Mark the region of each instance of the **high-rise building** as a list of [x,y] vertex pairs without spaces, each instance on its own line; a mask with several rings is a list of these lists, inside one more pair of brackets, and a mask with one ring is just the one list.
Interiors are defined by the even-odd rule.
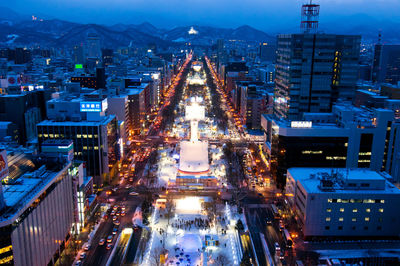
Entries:
[[297,120],[301,119],[304,112],[330,112],[333,104],[337,99],[352,100],[354,96],[358,73],[358,62],[360,50],[360,36],[346,35],[322,34],[313,34],[305,33],[303,34],[287,34],[278,36],[277,45],[276,84],[274,100],[275,104],[274,110],[275,114],[282,118],[286,118],[290,120]]
[[275,62],[276,58],[276,46],[263,42],[265,43],[261,43],[259,47],[259,56],[261,61],[264,62]]
[[276,179],[278,184],[284,186],[286,170],[291,167],[336,167],[359,168],[369,168],[376,171],[386,171],[390,174],[395,170],[397,180],[398,170],[397,152],[398,140],[396,132],[397,128],[393,110],[358,108],[348,104],[335,104],[332,113],[311,113],[305,114],[305,121],[290,121],[277,118],[273,115],[262,115],[261,124],[265,132],[266,141],[264,147],[265,155],[270,164],[271,175]]
[[[103,100],[93,100],[80,101],[80,112],[86,113],[86,120],[81,120],[81,117],[77,117],[71,121],[53,120],[45,120],[37,125],[39,145],[49,139],[63,139],[72,140],[74,144],[74,152],[75,158],[85,162],[88,176],[93,176],[94,182],[97,186],[101,186],[104,181],[108,181],[114,177],[117,163],[120,159],[121,153],[119,129],[117,118],[113,115],[105,115],[107,107],[107,99]],[[51,105],[57,105],[57,101],[52,101]],[[63,111],[63,108],[55,108],[55,110]],[[64,101],[59,103],[65,105]]]
[[90,59],[100,60],[102,56],[100,43],[100,39],[98,35],[94,33],[89,33],[86,40],[86,58],[87,60]]
[[46,94],[44,90],[36,90],[28,92],[24,92],[21,94],[0,95],[0,121],[9,121],[14,123],[18,128],[18,142],[24,145],[28,141],[35,139],[37,137],[36,124],[43,120],[46,116]]
[[373,72],[372,76],[374,82],[385,83],[397,84],[400,80],[400,45],[383,45],[379,43],[375,45]]

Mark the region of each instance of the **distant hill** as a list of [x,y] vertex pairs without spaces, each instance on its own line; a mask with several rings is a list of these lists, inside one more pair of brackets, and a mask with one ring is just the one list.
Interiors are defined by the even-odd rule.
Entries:
[[[148,22],[137,24],[117,24],[110,26],[94,24],[83,24],[55,19],[48,19],[32,21],[30,16],[20,14],[6,7],[0,7],[0,45],[29,45],[38,44],[45,47],[56,46],[60,47],[69,46],[84,42],[88,33],[96,33],[100,38],[103,46],[113,48],[130,45],[143,46],[150,44],[155,44],[159,46],[176,45],[186,42],[199,45],[211,45],[218,39],[251,41],[249,42],[274,42],[276,36],[265,33],[248,25],[244,25],[234,29],[199,25],[182,26],[171,29],[160,29]],[[361,34],[364,40],[372,42],[376,41],[379,31],[382,32],[384,43],[400,43],[400,24],[385,20],[379,21],[364,14],[355,14],[351,16],[337,18],[331,21],[320,21],[320,32],[344,34]],[[274,27],[274,32],[291,33],[299,32],[298,28],[289,30]],[[188,34],[192,26],[198,34]],[[354,20],[358,23],[347,23]]]

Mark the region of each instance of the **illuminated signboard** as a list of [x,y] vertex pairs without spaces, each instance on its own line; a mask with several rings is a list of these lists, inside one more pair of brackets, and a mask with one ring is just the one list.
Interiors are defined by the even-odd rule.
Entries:
[[292,121],[291,123],[291,127],[294,128],[311,128],[312,126],[312,121]]
[[80,111],[83,112],[102,112],[102,103],[100,102],[81,102],[80,105]]
[[83,67],[83,65],[81,64],[75,64],[75,69],[82,69]]
[[0,154],[0,180],[2,180],[6,177],[8,176],[9,172],[7,158],[7,154],[6,150],[2,150]]

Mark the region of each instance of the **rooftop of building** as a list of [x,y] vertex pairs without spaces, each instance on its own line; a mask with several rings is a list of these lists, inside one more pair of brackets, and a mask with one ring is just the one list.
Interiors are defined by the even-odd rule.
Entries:
[[[2,226],[13,223],[25,210],[31,206],[34,202],[53,182],[63,169],[67,168],[70,164],[35,165],[28,157],[13,155],[19,157],[15,160],[9,160],[8,164],[10,172],[7,179],[5,179],[2,186],[5,206],[0,212],[0,226]],[[13,167],[18,162],[18,169],[23,168],[28,171],[17,172],[19,173],[17,175],[13,175]],[[29,166],[29,170],[24,166]]]
[[[349,168],[298,168],[296,167],[288,169],[288,174],[301,183],[304,189],[309,193],[323,193],[327,192],[344,193],[359,193],[370,194],[375,193],[384,194],[388,193],[389,194],[394,193],[400,195],[400,190],[397,188],[379,173],[365,168],[347,169]],[[355,184],[363,183],[372,185],[369,187],[354,187],[349,186],[350,183]]]

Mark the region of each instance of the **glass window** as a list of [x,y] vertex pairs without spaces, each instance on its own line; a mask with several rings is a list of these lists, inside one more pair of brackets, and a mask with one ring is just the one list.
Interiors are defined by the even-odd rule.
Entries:
[[343,228],[343,226],[338,226],[338,230],[342,230]]
[[384,212],[384,209],[382,208],[381,207],[378,211],[382,213]]
[[371,210],[369,209],[371,208],[367,208],[366,211],[368,213],[370,213]]
[[331,218],[330,217],[326,217],[326,221],[331,221]]
[[369,217],[365,217],[365,221],[370,221],[370,218]]
[[325,226],[325,230],[329,230],[331,228],[329,226]]
[[340,208],[340,212],[344,212],[344,208]]
[[343,221],[344,219],[345,218],[341,217],[340,216],[339,221]]
[[359,211],[357,209],[353,209],[352,211],[353,213],[357,213]]
[[352,218],[352,222],[356,222],[358,220],[356,218]]
[[326,208],[326,212],[331,212],[333,210],[329,208],[327,210]]

